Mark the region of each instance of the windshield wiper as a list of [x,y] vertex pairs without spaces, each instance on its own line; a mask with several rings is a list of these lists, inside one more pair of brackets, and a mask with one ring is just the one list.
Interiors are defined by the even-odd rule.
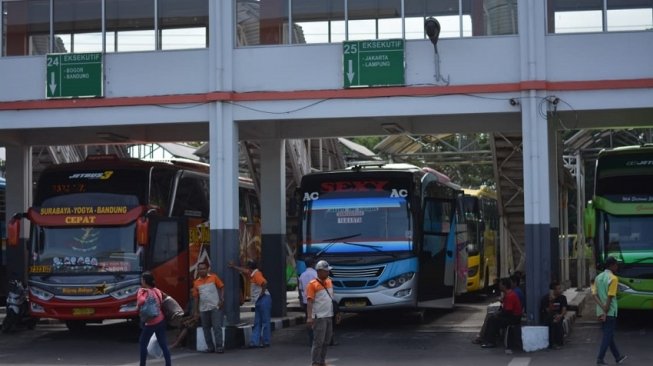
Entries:
[[361,233],[351,235],[323,240],[320,241],[322,242],[326,242],[330,243],[328,244],[317,253],[316,252],[315,258],[319,258],[322,253],[323,253],[335,244],[336,242],[357,237],[361,235]]
[[336,238],[322,241],[330,243],[320,250],[315,256],[315,258],[318,258],[326,251],[332,246],[337,243],[339,243],[367,248],[373,249],[374,251],[389,255],[396,259],[397,255],[394,253],[382,251],[381,246],[360,243],[356,243],[345,241],[345,239],[349,239],[362,235],[357,233],[356,235],[352,235],[344,237]]
[[342,241],[343,244],[347,244],[349,245],[363,247],[372,249],[378,252],[392,256],[393,258],[397,258],[397,253],[387,252],[379,248],[383,248],[381,247],[383,246],[358,243],[354,243],[350,242]]

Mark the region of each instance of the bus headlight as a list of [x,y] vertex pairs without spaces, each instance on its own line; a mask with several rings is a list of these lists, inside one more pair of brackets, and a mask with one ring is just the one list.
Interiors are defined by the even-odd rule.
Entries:
[[130,302],[121,306],[119,310],[119,312],[123,313],[126,312],[133,312],[138,310],[137,304],[136,301],[131,301],[133,302]]
[[618,283],[618,292],[629,292],[633,290],[628,286],[622,283]]
[[395,293],[394,296],[397,297],[403,297],[408,296],[411,294],[412,290],[411,288],[407,288],[407,289],[400,290]]
[[413,272],[408,272],[395,277],[390,279],[381,285],[388,288],[393,288],[398,287],[402,285],[413,278],[415,273]]
[[36,313],[44,313],[45,311],[45,309],[40,305],[33,302],[30,302],[30,304],[31,312]]
[[110,295],[116,299],[120,300],[132,296],[137,292],[140,287],[140,285],[134,285],[115,291],[111,292]]
[[479,266],[477,265],[468,268],[468,277],[473,277],[477,275],[479,270]]
[[30,286],[29,289],[31,294],[37,298],[44,301],[47,301],[54,297],[54,294],[38,288],[36,287]]

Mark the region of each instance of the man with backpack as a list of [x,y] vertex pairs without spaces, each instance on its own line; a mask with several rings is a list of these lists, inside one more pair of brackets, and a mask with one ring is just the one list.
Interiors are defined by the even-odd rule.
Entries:
[[166,366],[171,366],[171,356],[167,345],[165,316],[161,310],[161,304],[163,300],[163,293],[156,287],[154,277],[151,272],[146,271],[141,274],[141,287],[137,293],[137,304],[141,318],[142,326],[142,331],[139,339],[140,351],[140,366],[146,366],[147,350],[151,336],[155,334],[158,343],[162,351]]

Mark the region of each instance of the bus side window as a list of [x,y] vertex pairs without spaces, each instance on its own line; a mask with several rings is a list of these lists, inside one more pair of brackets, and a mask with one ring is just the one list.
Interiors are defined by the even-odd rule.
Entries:
[[152,173],[151,187],[149,200],[149,204],[157,206],[167,213],[169,207],[172,185],[172,181],[174,177],[174,172],[169,170],[155,169]]
[[424,231],[435,233],[448,232],[447,227],[450,221],[451,210],[450,203],[431,198],[427,198],[425,203],[424,214]]
[[430,252],[433,257],[444,249],[446,244],[446,233],[448,233],[448,223],[451,212],[449,203],[430,198],[427,198],[425,202],[424,213],[424,231],[423,252]]
[[179,240],[178,229],[178,225],[177,221],[161,221],[157,224],[154,244],[151,249],[152,251],[152,259],[155,264],[160,264],[174,257],[178,254],[178,246]]
[[209,183],[208,178],[185,174],[181,179],[177,191],[172,216],[176,217],[185,216],[192,212],[191,216],[208,217],[209,215]]

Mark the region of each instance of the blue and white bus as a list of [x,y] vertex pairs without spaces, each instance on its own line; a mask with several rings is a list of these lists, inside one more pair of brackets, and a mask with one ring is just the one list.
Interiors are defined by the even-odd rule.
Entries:
[[453,308],[456,295],[466,291],[467,257],[464,223],[460,218],[461,189],[444,175],[434,170],[406,164],[385,164],[373,166],[357,166],[344,170],[310,174],[303,177],[300,192],[302,198],[298,258],[298,274],[305,269],[305,259],[310,256],[318,260],[325,259],[331,264],[335,297],[343,311],[352,312],[396,308]]

